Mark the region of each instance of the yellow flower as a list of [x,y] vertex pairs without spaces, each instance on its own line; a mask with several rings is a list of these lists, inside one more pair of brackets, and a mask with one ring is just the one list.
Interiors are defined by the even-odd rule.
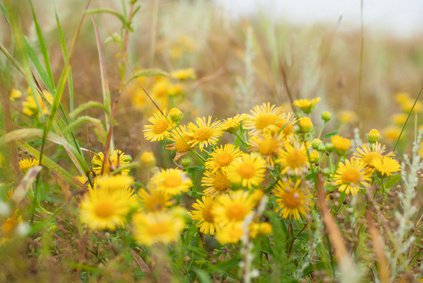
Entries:
[[38,113],[40,113],[40,109],[43,114],[47,114],[48,113],[48,109],[46,103],[47,101],[47,104],[51,104],[53,101],[53,96],[47,91],[43,91],[43,97],[37,92],[36,94],[32,93],[31,89],[29,89],[28,94],[28,95],[22,103],[22,111],[25,115],[30,116],[32,116]]
[[169,150],[174,150],[176,151],[176,155],[175,160],[177,160],[191,150],[192,147],[189,142],[191,141],[191,137],[189,134],[185,125],[182,125],[170,131],[170,133],[169,140],[173,142],[165,147]]
[[158,190],[162,190],[171,196],[177,195],[188,191],[190,187],[191,189],[192,183],[191,179],[186,176],[186,173],[179,169],[165,169],[158,173],[153,176],[150,181],[150,189]]
[[353,158],[351,159],[339,164],[334,177],[334,184],[337,186],[339,191],[348,194],[356,195],[361,187],[368,187],[371,178],[370,171],[365,167],[365,163],[358,159]]
[[249,228],[250,230],[250,236],[253,238],[255,238],[260,235],[267,235],[271,234],[272,230],[272,228],[271,224],[266,222],[260,223],[253,222],[250,226]]
[[283,143],[283,136],[276,134],[265,134],[266,131],[264,131],[264,134],[259,134],[255,135],[250,138],[250,144],[251,150],[260,153],[266,160],[269,165],[273,165],[273,158],[276,157],[279,149]]
[[177,123],[182,119],[183,115],[182,111],[178,108],[174,107],[170,109],[168,114],[169,118],[174,122]]
[[202,150],[210,145],[215,145],[220,137],[223,133],[223,132],[220,126],[222,122],[218,121],[212,122],[212,118],[210,115],[208,118],[204,117],[196,119],[196,123],[189,123],[188,127],[191,138],[189,142],[192,146],[198,146],[200,150]]
[[313,129],[313,124],[310,118],[308,117],[303,117],[301,118],[300,118],[298,122],[299,122],[300,129],[304,132],[308,132]]
[[380,139],[380,134],[378,130],[376,129],[372,129],[372,131],[371,129],[367,135],[368,139],[369,144],[370,143],[374,143],[379,141]]
[[402,127],[404,124],[407,118],[407,114],[405,113],[401,113],[399,114],[395,114],[392,118],[393,123],[397,126]]
[[308,165],[308,161],[307,152],[304,145],[300,145],[295,143],[293,144],[287,143],[284,148],[284,149],[279,152],[279,159],[276,161],[281,163],[284,168],[282,174],[289,172],[296,174],[300,174],[306,170]]
[[225,168],[231,164],[233,160],[240,156],[242,152],[236,147],[232,144],[225,144],[227,145],[222,145],[216,148],[210,155],[205,164],[206,169],[211,171],[214,172],[220,169]]
[[318,163],[320,159],[320,156],[318,151],[316,150],[312,150],[310,153],[310,158],[311,162],[316,163]]
[[39,160],[32,158],[24,158],[19,161],[19,166],[23,173],[26,173],[29,169],[38,165],[39,161]]
[[[362,161],[363,161],[366,166],[369,167],[373,168],[373,164],[372,166],[373,161],[377,159],[382,158],[386,150],[385,146],[377,142],[373,144],[364,144],[357,148],[355,154],[354,152],[354,156]],[[387,154],[387,156],[391,156],[394,154],[391,152]]]
[[222,227],[218,229],[217,230],[216,235],[216,239],[219,243],[224,244],[234,244],[240,241],[243,234],[242,223],[238,222],[236,223],[231,223]]
[[[131,157],[120,150],[115,150],[109,154],[106,162],[104,162],[104,156],[103,152],[99,152],[93,157],[91,162],[93,171],[97,176],[102,174],[106,175],[115,170],[126,165],[131,161]],[[128,175],[131,169],[124,169],[119,173],[122,175]]]
[[283,112],[281,108],[276,106],[269,103],[263,103],[265,104],[255,106],[246,117],[246,119],[244,122],[244,127],[249,130],[253,132],[261,131],[269,127],[276,129],[280,129],[284,124],[284,120],[282,116]]
[[161,78],[158,78],[152,87],[152,91],[151,91],[154,97],[160,99],[166,99],[168,94],[169,89],[171,85],[171,83],[169,79],[164,77],[159,77]]
[[226,119],[223,122],[221,126],[223,130],[231,133],[235,131],[242,123],[246,118],[246,115],[244,114],[238,114],[234,116]]
[[182,231],[185,227],[185,221],[183,213],[178,209],[167,210],[156,212],[147,212],[149,213],[142,212],[135,214],[133,218],[133,234],[134,238],[138,244],[150,246],[156,243],[161,243],[168,244],[178,240]]
[[140,161],[142,165],[148,168],[153,167],[156,165],[156,160],[154,155],[153,152],[149,151],[146,151],[142,153],[140,157]]
[[300,188],[301,182],[300,178],[294,184],[291,180],[283,181],[280,180],[276,186],[273,192],[276,198],[276,202],[278,206],[277,210],[281,215],[284,219],[289,218],[293,218],[297,221],[302,215],[303,217],[310,211],[311,199],[312,197],[307,188]]
[[357,122],[357,116],[355,112],[346,110],[338,113],[338,118],[341,123],[341,124],[345,124],[354,123],[356,120]]
[[252,212],[256,204],[254,200],[250,194],[246,191],[237,190],[239,191],[232,191],[227,194],[223,194],[217,197],[213,211],[214,221],[221,227],[233,223],[242,223],[247,215]]
[[266,163],[264,159],[259,155],[255,153],[249,154],[243,154],[239,157],[235,159],[227,169],[226,172],[227,176],[231,183],[237,184],[250,189],[261,184],[264,179],[266,168]]
[[394,126],[389,126],[384,129],[382,133],[385,139],[386,139],[391,142],[396,142],[400,135],[401,129],[401,128]]
[[162,190],[155,190],[155,189],[148,191],[144,189],[140,189],[138,193],[139,198],[140,196],[141,204],[142,208],[147,212],[152,212],[159,211],[171,206],[173,202],[170,197],[172,197],[164,191]]
[[221,170],[216,171],[214,172],[206,170],[203,176],[201,181],[201,185],[205,188],[204,193],[208,196],[216,196],[228,191],[230,188],[230,182],[227,177],[225,173]]
[[196,225],[199,229],[201,233],[205,234],[214,235],[215,231],[215,225],[213,211],[215,201],[211,197],[207,197],[203,196],[201,200],[197,199],[195,203],[192,206],[193,208],[191,212],[192,219],[198,221]]
[[320,98],[318,97],[310,100],[308,99],[299,99],[294,101],[294,106],[295,106],[301,109],[304,113],[308,114],[311,113],[316,104],[320,101]]
[[134,181],[132,177],[125,175],[102,175],[104,176],[99,176],[95,178],[95,188],[101,190],[108,190],[112,191],[117,190],[127,189],[132,185]]
[[12,101],[14,101],[22,97],[22,92],[20,90],[13,88],[10,92],[9,99]]
[[167,90],[167,95],[170,96],[176,96],[184,93],[184,87],[180,84],[170,84]]
[[171,77],[174,79],[180,80],[182,81],[187,80],[191,80],[196,79],[196,74],[194,69],[192,68],[185,68],[187,69],[182,69],[176,70],[171,72]]
[[173,128],[174,124],[166,115],[166,110],[163,114],[159,111],[156,111],[148,120],[151,124],[145,126],[143,132],[144,130],[144,136],[146,140],[154,142],[157,141],[161,141],[169,137],[169,130]]
[[95,230],[101,230],[105,229],[114,230],[117,228],[124,226],[126,217],[133,206],[134,200],[131,190],[127,189],[115,190],[90,189],[81,202],[80,209],[80,218],[82,223],[88,226],[88,228]]
[[418,152],[421,159],[423,159],[423,142],[420,143],[419,151]]
[[394,173],[400,171],[401,167],[399,163],[394,159],[390,157],[386,156],[383,156],[383,157],[373,160],[372,164],[375,169],[383,176],[390,176]]
[[331,137],[331,141],[335,149],[336,150],[341,153],[345,153],[350,147],[351,145],[351,141],[348,139],[338,135],[335,135]]

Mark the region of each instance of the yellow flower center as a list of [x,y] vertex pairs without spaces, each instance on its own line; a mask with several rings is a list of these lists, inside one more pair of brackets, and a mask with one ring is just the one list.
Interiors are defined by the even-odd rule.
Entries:
[[380,153],[376,152],[369,152],[365,154],[362,159],[363,160],[365,164],[369,165],[372,164],[372,163],[375,159],[382,158],[382,155]]
[[203,208],[202,214],[204,221],[211,223],[213,223],[214,219],[214,217],[212,211],[212,207],[209,205]]
[[189,139],[189,138],[185,136],[182,138],[177,138],[175,141],[175,147],[176,151],[181,153],[189,151],[191,147],[190,146],[187,142]]
[[178,175],[169,175],[171,176],[167,176],[163,181],[163,185],[166,187],[170,187],[173,188],[178,186],[181,185],[182,182],[182,178]]
[[278,117],[274,114],[270,113],[263,113],[259,115],[258,115],[256,119],[255,124],[256,129],[262,130],[270,125],[274,124]]
[[260,153],[264,155],[271,155],[275,153],[278,148],[278,141],[272,138],[267,138],[260,142],[258,148]]
[[241,203],[232,203],[226,210],[226,215],[229,220],[234,221],[242,221],[248,213],[248,208],[247,210],[246,206]]
[[153,129],[153,133],[156,134],[160,134],[164,132],[168,129],[169,124],[167,120],[163,118],[163,119],[157,121],[154,126]]
[[293,190],[295,191],[286,192],[283,199],[284,205],[288,208],[293,209],[298,208],[301,204],[301,198],[300,194],[297,191]]
[[102,202],[98,203],[95,207],[95,215],[100,218],[107,218],[114,214],[115,210],[115,208],[112,202],[108,200],[103,200]]
[[359,183],[361,178],[361,176],[360,171],[354,168],[348,168],[343,172],[342,177],[342,181],[345,183]]
[[293,168],[297,168],[301,167],[305,165],[307,161],[307,157],[304,151],[299,149],[294,149],[292,152],[288,153],[287,157],[286,155],[286,162],[289,167]]
[[244,162],[239,165],[237,169],[237,173],[244,179],[248,179],[252,178],[255,174],[256,170],[254,166],[250,163]]
[[229,185],[229,181],[225,175],[221,173],[219,173],[215,175],[213,179],[213,187],[218,191],[224,191],[228,189]]
[[213,136],[213,129],[209,127],[202,127],[204,128],[199,128],[196,132],[194,136],[195,140],[200,141],[205,141],[209,139]]
[[225,166],[229,165],[233,159],[233,157],[230,153],[224,152],[221,153],[216,155],[215,160],[218,165],[222,167]]
[[171,223],[166,223],[160,222],[158,223],[150,224],[150,226],[148,228],[148,234],[151,236],[156,236],[165,235],[169,233],[169,228],[167,228],[172,226]]

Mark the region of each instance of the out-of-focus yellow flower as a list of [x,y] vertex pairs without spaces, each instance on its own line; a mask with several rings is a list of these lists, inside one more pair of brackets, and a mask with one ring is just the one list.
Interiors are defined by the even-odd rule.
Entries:
[[304,132],[308,132],[312,130],[313,128],[313,124],[310,118],[308,117],[301,117],[298,122],[301,130]]
[[147,212],[154,212],[163,210],[171,206],[173,203],[169,194],[162,190],[158,190],[154,189],[148,191],[144,189],[140,189],[138,193],[139,198],[140,197],[142,209]]
[[224,172],[225,171],[219,170],[214,172],[207,170],[206,170],[203,176],[201,181],[201,185],[205,188],[204,193],[208,196],[217,196],[225,192],[229,191],[230,187],[230,182],[227,176]]
[[228,167],[226,171],[228,178],[231,183],[245,187],[251,189],[255,187],[260,185],[264,179],[266,168],[266,163],[264,159],[259,155],[255,153],[249,154],[243,154],[239,157],[234,160]]
[[283,112],[281,108],[276,106],[269,103],[265,103],[260,105],[255,106],[246,117],[244,124],[245,128],[254,132],[258,131],[262,131],[269,127],[273,128],[276,130],[280,129],[284,124],[284,120],[282,116]]
[[218,229],[216,235],[216,239],[222,244],[232,244],[236,243],[240,241],[243,234],[242,223],[237,222],[235,223],[231,223],[222,227]]
[[173,142],[172,143],[167,145],[166,149],[170,150],[174,150],[176,151],[176,155],[174,159],[175,160],[177,161],[180,157],[184,156],[186,153],[192,149],[190,142],[192,139],[187,129],[187,126],[183,125],[180,126],[170,131],[169,137],[168,139]]
[[38,165],[39,161],[38,159],[30,158],[24,158],[19,161],[19,166],[23,173],[25,173],[31,168]]
[[166,169],[157,173],[151,178],[150,183],[150,189],[161,190],[172,196],[180,194],[184,192],[187,192],[192,185],[191,179],[187,176],[185,172],[179,169]]
[[223,133],[221,126],[221,121],[212,121],[212,116],[207,117],[197,118],[195,123],[189,123],[188,128],[191,139],[188,143],[194,147],[198,147],[201,151],[205,148],[211,145],[215,145],[220,137]]
[[177,241],[179,238],[181,233],[185,226],[185,221],[182,209],[172,209],[170,210],[165,210],[157,212],[147,212],[149,213],[142,212],[135,214],[133,218],[133,234],[135,239],[138,244],[150,246],[156,243],[161,243],[168,244]]
[[214,172],[220,169],[228,167],[232,162],[234,160],[241,155],[242,152],[235,146],[232,144],[225,144],[215,148],[215,150],[210,154],[208,159],[206,160],[205,165],[206,169],[211,171]]
[[312,150],[310,153],[310,161],[314,163],[318,163],[320,159],[320,156],[318,151],[316,150]]
[[182,111],[178,108],[175,107],[170,109],[168,115],[171,120],[176,123],[179,123],[181,120],[183,116],[183,115]]
[[144,131],[143,129],[145,139],[154,142],[161,141],[169,137],[170,133],[169,130],[173,128],[174,126],[174,122],[170,119],[168,117],[166,111],[163,112],[157,111],[148,120],[150,124],[144,126]]
[[332,114],[330,112],[326,111],[322,113],[321,117],[324,122],[329,122],[331,120],[332,116]]
[[140,157],[140,162],[142,166],[149,168],[154,167],[156,164],[156,160],[154,155],[153,152],[149,151],[146,151],[142,153]]
[[340,111],[337,116],[338,116],[338,120],[342,123],[340,124],[346,124],[353,123],[357,121],[357,116],[355,112],[354,111],[350,111],[346,110],[344,111]]
[[19,90],[14,88],[10,91],[9,98],[12,101],[14,101],[22,97],[22,92]]
[[[91,161],[92,165],[92,169],[95,175],[105,175],[109,174],[117,169],[126,165],[131,161],[131,157],[120,150],[114,150],[113,152],[109,153],[106,162],[104,162],[104,156],[103,152],[100,152],[95,155]],[[131,169],[124,169],[119,173],[123,175],[128,175]]]
[[276,162],[280,162],[283,167],[282,174],[288,173],[293,174],[297,174],[295,175],[301,174],[307,169],[308,161],[307,152],[303,144],[296,143],[292,144],[287,142],[283,150],[279,151],[279,158]]
[[38,92],[34,94],[29,88],[28,95],[22,103],[22,111],[25,115],[30,116],[32,116],[38,113],[40,113],[38,107],[40,107],[43,114],[47,114],[48,112],[48,108],[45,102],[44,99],[50,104],[53,102],[53,97],[50,92],[46,91],[43,91],[44,100],[40,95]]
[[396,141],[399,137],[401,132],[401,128],[394,126],[387,126],[382,132],[383,135],[385,139],[391,142],[396,142]]
[[188,80],[192,80],[196,79],[196,74],[194,69],[192,68],[185,68],[187,69],[182,69],[176,70],[171,72],[171,76],[174,80],[175,79],[183,81]]
[[250,193],[246,191],[239,190],[237,191],[232,191],[227,194],[223,194],[217,197],[215,205],[213,210],[214,220],[220,227],[231,224],[238,223],[243,223],[247,215],[253,210],[255,206],[255,202],[252,197]]
[[223,130],[231,133],[236,131],[238,128],[246,118],[245,114],[238,114],[234,116],[226,119],[225,119],[222,124],[222,128]]
[[407,118],[407,114],[405,113],[401,113],[399,114],[395,114],[392,118],[393,123],[397,126],[402,127],[404,124]]
[[331,142],[336,150],[340,153],[344,153],[349,149],[351,145],[351,141],[348,139],[338,135],[335,135],[331,137]]

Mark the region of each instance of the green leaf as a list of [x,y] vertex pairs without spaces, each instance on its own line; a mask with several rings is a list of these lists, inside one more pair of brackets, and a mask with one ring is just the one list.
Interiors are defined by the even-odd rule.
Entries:
[[194,270],[198,277],[200,283],[212,283],[212,282],[208,273],[202,270],[198,270],[196,269]]

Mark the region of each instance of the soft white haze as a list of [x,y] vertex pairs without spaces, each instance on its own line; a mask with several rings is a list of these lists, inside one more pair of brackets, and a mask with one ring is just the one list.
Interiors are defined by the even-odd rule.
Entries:
[[[313,24],[319,22],[324,22],[335,26],[342,15],[342,20],[340,24],[340,28],[356,28],[360,26],[360,0],[214,0],[226,10],[229,15],[233,17],[246,16],[259,12],[264,13],[272,18],[285,20],[292,23],[299,24]],[[364,24],[368,28],[391,33],[397,36],[405,37],[423,33],[423,0],[364,0]]]

